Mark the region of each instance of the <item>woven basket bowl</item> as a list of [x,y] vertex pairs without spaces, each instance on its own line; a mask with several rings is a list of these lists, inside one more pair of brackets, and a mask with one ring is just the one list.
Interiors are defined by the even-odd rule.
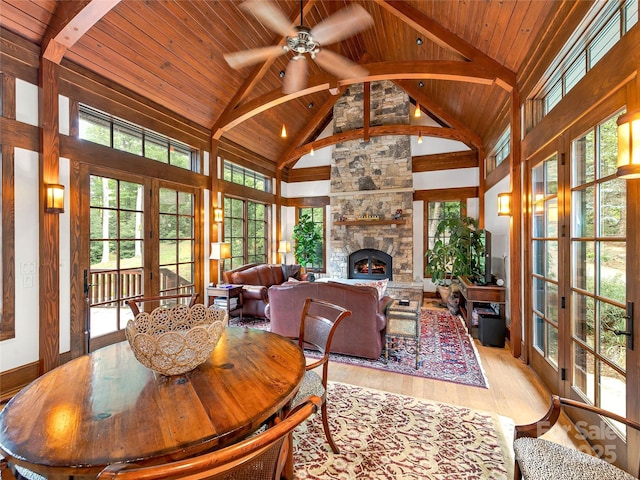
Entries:
[[207,360],[220,338],[228,321],[227,311],[211,307],[207,308],[202,304],[197,304],[190,308],[185,305],[180,304],[169,309],[162,307],[157,308],[150,313],[141,311],[134,319],[129,321],[125,330],[126,337],[137,360],[145,366],[164,375],[178,375],[192,370]]

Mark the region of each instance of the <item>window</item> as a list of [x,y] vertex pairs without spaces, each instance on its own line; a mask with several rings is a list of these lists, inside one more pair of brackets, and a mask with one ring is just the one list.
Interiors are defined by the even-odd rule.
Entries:
[[223,179],[227,181],[265,192],[271,192],[271,183],[269,178],[252,170],[245,168],[225,160],[224,162],[223,175]]
[[531,187],[532,197],[532,296],[533,347],[551,364],[557,369],[559,360],[558,335],[559,326],[558,269],[559,264],[558,205],[558,154],[554,154],[534,167],[532,171]]
[[136,125],[84,105],[79,106],[79,138],[122,151],[141,156],[167,164],[197,172],[199,170],[198,151],[187,145]]
[[92,339],[110,333],[122,330],[131,316],[125,303],[127,299],[144,293],[143,257],[144,253],[144,217],[143,213],[144,189],[142,184],[110,178],[90,175],[89,226],[90,294],[89,302],[90,312],[90,334]]
[[306,266],[307,270],[318,271],[325,271],[325,254],[324,256],[325,248],[325,207],[302,207],[298,208],[297,219],[298,219],[304,215],[308,215],[314,225],[314,229],[319,233],[322,239],[321,244],[318,246],[317,253],[319,261],[311,265]]
[[488,160],[486,167],[486,174],[490,173],[494,169],[509,157],[510,153],[510,127],[508,127],[499,139],[492,154],[489,156]]
[[227,271],[248,263],[267,263],[269,221],[267,205],[239,198],[224,197],[224,239],[231,244],[231,259],[225,259],[222,268]]
[[[427,226],[427,248],[428,250],[433,248],[435,241],[435,234],[437,226],[442,220],[452,218],[462,218],[465,207],[463,202],[459,201],[435,201],[428,203],[426,224]],[[445,239],[449,237],[448,233],[442,238]]]
[[555,107],[560,101],[613,46],[638,22],[638,0],[627,0],[619,2],[595,2],[592,10],[584,19],[583,26],[578,28],[566,45],[564,51],[560,53],[549,70],[543,77],[551,79],[542,88],[539,96],[543,101],[545,115]]
[[626,182],[616,177],[617,147],[616,114],[572,142],[571,155],[571,307],[572,317],[571,348],[573,363],[572,385],[592,403],[622,415],[626,413],[625,396],[620,394],[626,387],[626,338],[614,334],[614,330],[626,330],[626,246]]
[[165,295],[188,293],[192,293],[194,289],[195,255],[195,231],[194,194],[164,188],[160,188],[159,207],[159,246],[160,294]]

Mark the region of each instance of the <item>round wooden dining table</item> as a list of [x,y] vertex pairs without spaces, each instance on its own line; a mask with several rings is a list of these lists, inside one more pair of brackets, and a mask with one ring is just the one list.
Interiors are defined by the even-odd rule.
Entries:
[[117,462],[133,462],[150,465],[185,458],[230,444],[248,435],[283,409],[295,395],[305,371],[304,352],[287,338],[257,329],[228,327],[207,362],[186,374],[167,377],[151,371],[137,361],[126,341],[106,347],[62,365],[37,379],[12,398],[0,413],[0,450],[11,462],[52,478],[96,476],[106,465]]

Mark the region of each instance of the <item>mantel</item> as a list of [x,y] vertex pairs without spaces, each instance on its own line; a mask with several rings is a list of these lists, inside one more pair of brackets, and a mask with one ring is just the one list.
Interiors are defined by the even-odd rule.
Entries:
[[352,197],[360,195],[378,195],[382,193],[414,193],[415,189],[412,187],[405,187],[401,188],[390,188],[370,190],[359,190],[339,192],[331,192],[328,197]]
[[389,225],[393,224],[400,225],[407,223],[404,219],[374,219],[370,220],[363,219],[359,220],[354,220],[336,221],[332,224],[337,225],[351,226],[360,225]]

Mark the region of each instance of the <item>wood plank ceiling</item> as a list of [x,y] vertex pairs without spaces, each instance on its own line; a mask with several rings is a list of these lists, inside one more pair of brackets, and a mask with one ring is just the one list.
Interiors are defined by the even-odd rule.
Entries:
[[[278,164],[286,153],[299,145],[292,144],[325,103],[335,101],[327,88],[302,95],[258,113],[227,130],[225,122],[245,105],[259,105],[281,97],[282,72],[292,54],[280,56],[270,64],[234,70],[224,60],[223,53],[278,44],[282,38],[239,9],[239,1],[206,1],[200,0],[160,1],[121,0],[65,52],[62,65],[68,68],[78,65],[130,90],[224,137]],[[366,64],[370,71],[398,74],[393,78],[423,105],[438,113],[444,124],[459,124],[484,142],[493,131],[495,121],[509,108],[510,94],[491,78],[512,74],[514,80],[544,32],[545,25],[556,15],[564,2],[553,0],[470,1],[466,0],[415,0],[409,1],[378,0],[358,2],[373,16],[375,26],[329,47],[354,61]],[[0,0],[0,26],[38,45],[58,13],[59,2],[53,0]],[[310,28],[353,1],[344,0],[306,0],[304,23]],[[338,81],[309,61],[309,85],[328,83],[335,86]],[[278,1],[277,6],[298,24],[300,5],[297,1]],[[462,81],[459,73],[465,74],[479,71],[488,72],[489,84]],[[279,133],[284,122],[290,137],[281,140]],[[455,76],[446,72],[456,61]],[[441,76],[433,74],[442,64]]]

